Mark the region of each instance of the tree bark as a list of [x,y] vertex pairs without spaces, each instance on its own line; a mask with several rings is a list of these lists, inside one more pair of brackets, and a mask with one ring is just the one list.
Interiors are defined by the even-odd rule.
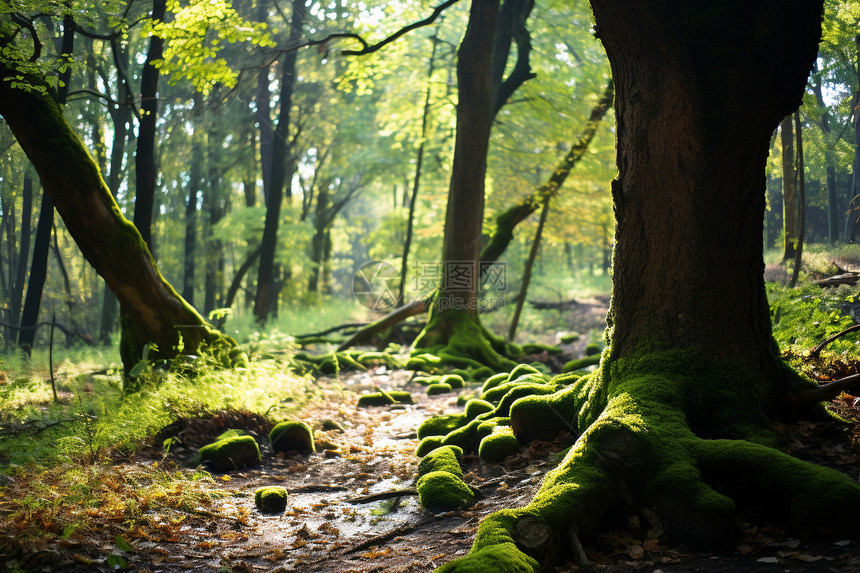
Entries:
[[18,346],[29,356],[34,342],[44,285],[47,275],[51,230],[53,225],[54,206],[48,194],[43,192],[37,226],[29,277],[26,294],[21,314],[20,330],[18,334]]
[[[201,141],[204,136],[201,123],[196,123],[192,136],[189,178],[185,213],[184,262],[184,275],[182,296],[189,304],[194,305],[194,294],[196,286],[195,275],[197,251],[197,204],[200,199],[202,183],[202,150]],[[198,115],[202,113],[202,96],[198,93],[194,94],[194,109]]]
[[491,62],[493,47],[493,34],[487,32],[495,30],[500,0],[473,0],[468,26],[458,52],[457,74],[459,90],[454,158],[448,196],[444,234],[442,282],[436,303],[442,314],[450,310],[462,311],[473,318],[477,317],[476,305],[479,279],[477,275],[483,217],[485,177],[490,131],[492,126],[494,94],[492,89]]

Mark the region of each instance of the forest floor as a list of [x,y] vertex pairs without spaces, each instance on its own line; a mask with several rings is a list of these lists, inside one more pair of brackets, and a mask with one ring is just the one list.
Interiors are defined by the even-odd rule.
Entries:
[[[477,503],[463,510],[434,515],[420,507],[415,493],[417,426],[431,415],[458,411],[456,394],[428,397],[423,386],[411,381],[412,373],[381,368],[316,380],[323,398],[304,409],[299,417],[316,428],[317,454],[275,454],[268,445],[269,420],[255,414],[233,410],[178,420],[152,438],[152,447],[92,468],[80,481],[114,493],[86,510],[85,525],[61,535],[20,537],[0,529],[1,571],[106,571],[278,573],[288,572],[389,573],[427,572],[469,551],[481,519],[500,508],[524,505],[534,496],[545,473],[558,463],[561,451],[574,443],[576,436],[561,434],[552,442],[533,442],[500,464],[488,464],[469,454],[461,460],[466,482],[480,492]],[[860,540],[837,536],[817,541],[799,540],[777,524],[746,524],[734,544],[707,552],[665,542],[651,512],[645,508],[606,526],[603,534],[583,540],[588,563],[563,563],[556,572],[744,572],[831,571],[847,573],[860,570]],[[848,425],[826,422],[774,426],[783,439],[783,449],[795,456],[838,469],[857,479],[860,475],[860,400],[843,394],[832,407],[854,422]],[[198,449],[228,428],[244,429],[256,435],[262,447],[262,465],[224,474],[201,472],[183,465]],[[356,407],[359,394],[379,388],[411,391],[416,404],[365,408]],[[278,515],[260,514],[253,503],[257,487],[279,485],[289,490],[287,512]],[[30,495],[31,484],[13,480],[5,484],[5,502],[0,499],[0,514],[8,500]],[[167,455],[161,449],[165,439],[174,442]],[[50,518],[42,518],[42,528],[51,530]],[[49,483],[53,476],[48,470],[40,480]],[[57,479],[56,488],[70,487]],[[475,392],[469,386],[457,393]]]
[[[204,418],[180,420],[157,437],[158,441],[176,435],[183,441],[165,457],[159,449],[144,450],[131,459],[119,460],[108,470],[127,477],[177,468],[201,446],[228,428],[242,428],[258,434],[263,442],[263,465],[194,482],[213,501],[207,506],[169,512],[145,509],[135,525],[111,522],[109,511],[79,535],[56,541],[38,551],[26,551],[14,563],[18,570],[75,571],[116,570],[117,556],[127,570],[161,572],[202,571],[265,572],[425,572],[468,552],[481,518],[498,509],[527,503],[539,487],[543,475],[556,464],[559,452],[573,443],[575,437],[563,434],[551,442],[535,442],[501,464],[485,464],[475,456],[464,457],[465,481],[480,491],[479,502],[465,510],[433,515],[420,507],[412,490],[417,467],[415,429],[426,417],[456,408],[452,395],[427,397],[418,384],[409,382],[410,372],[380,370],[343,376],[339,381],[320,379],[318,384],[336,387],[328,400],[304,410],[304,420],[333,420],[344,429],[317,433],[317,443],[330,449],[306,456],[275,454],[265,445],[268,426],[262,417],[240,412],[225,412]],[[703,552],[659,541],[659,526],[648,526],[648,510],[625,518],[585,544],[589,565],[568,563],[557,567],[558,572],[593,571],[691,572],[696,571],[860,571],[860,542],[838,537],[814,542],[800,541],[776,525],[747,525],[734,546]],[[775,428],[785,437],[785,449],[796,456],[840,469],[856,478],[860,472],[860,424],[848,428],[832,423],[803,423]],[[417,399],[413,406],[356,408],[356,395],[376,387],[410,390]],[[290,492],[287,511],[281,515],[263,515],[254,508],[254,490],[269,485],[283,486]],[[835,402],[839,410],[860,419],[857,400],[846,396]],[[7,493],[26,495],[26,483],[17,494],[14,483]],[[374,502],[370,495],[399,493]]]

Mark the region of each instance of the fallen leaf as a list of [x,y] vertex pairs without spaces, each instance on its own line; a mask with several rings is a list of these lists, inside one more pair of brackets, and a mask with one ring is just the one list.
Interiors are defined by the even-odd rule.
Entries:
[[750,553],[753,551],[753,547],[749,545],[743,544],[737,546],[737,549],[741,554],[745,555]]
[[642,546],[637,544],[631,546],[626,549],[627,554],[634,560],[641,559],[644,555],[645,551]]
[[775,557],[763,557],[758,559],[757,558],[757,562],[764,563],[777,563],[779,558]]

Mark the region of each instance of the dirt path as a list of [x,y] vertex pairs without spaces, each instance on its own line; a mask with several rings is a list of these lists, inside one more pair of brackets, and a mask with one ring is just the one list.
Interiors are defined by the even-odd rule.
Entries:
[[[482,492],[477,503],[466,510],[434,515],[421,508],[412,490],[417,469],[415,429],[426,417],[456,408],[456,395],[426,397],[421,386],[408,381],[409,373],[380,370],[319,381],[327,399],[304,412],[304,420],[343,428],[317,432],[317,440],[339,453],[318,452],[309,456],[273,455],[264,436],[267,431],[259,417],[230,415],[177,424],[171,431],[181,437],[187,448],[177,447],[171,457],[177,461],[189,456],[195,441],[204,443],[228,427],[245,427],[261,436],[264,464],[241,472],[214,475],[198,484],[216,499],[206,508],[189,508],[186,518],[167,517],[159,530],[159,515],[148,515],[150,527],[124,533],[131,550],[117,549],[112,532],[103,536],[100,547],[77,544],[58,548],[66,557],[64,566],[50,569],[64,571],[114,571],[104,554],[120,555],[131,570],[167,573],[217,571],[281,573],[289,571],[354,573],[387,572],[425,572],[468,552],[481,518],[500,508],[525,504],[532,498],[544,474],[556,464],[559,452],[574,442],[573,436],[560,436],[553,442],[535,442],[501,464],[485,464],[472,455],[464,458],[465,481]],[[660,526],[649,525],[649,512],[643,510],[611,525],[611,532],[585,543],[589,565],[567,563],[555,571],[638,571],[674,573],[701,571],[860,571],[860,546],[856,540],[836,538],[814,543],[800,542],[776,527],[748,527],[736,545],[713,553],[697,552],[659,542]],[[780,427],[791,453],[842,469],[856,478],[860,472],[860,446],[848,431],[824,423]],[[356,408],[357,394],[376,388],[411,390],[417,404],[390,408]],[[276,516],[260,514],[254,507],[253,494],[258,486],[279,485],[290,491],[287,512]],[[128,471],[171,465],[154,451],[127,464]],[[400,490],[402,495],[364,503],[354,503],[364,497]]]

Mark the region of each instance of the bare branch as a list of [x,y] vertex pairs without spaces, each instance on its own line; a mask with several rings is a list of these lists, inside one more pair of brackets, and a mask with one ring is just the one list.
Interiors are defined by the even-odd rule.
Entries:
[[838,339],[850,333],[855,331],[860,330],[860,324],[848,328],[832,336],[821,343],[814,348],[810,354],[813,357],[817,357],[825,346]]

